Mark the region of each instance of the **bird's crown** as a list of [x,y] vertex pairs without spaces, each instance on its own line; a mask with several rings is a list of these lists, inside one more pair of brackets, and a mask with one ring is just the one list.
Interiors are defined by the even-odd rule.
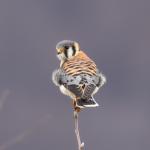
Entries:
[[59,49],[64,47],[66,46],[70,47],[68,46],[73,46],[75,42],[75,41],[68,40],[64,40],[59,42],[58,42],[56,46],[56,49]]

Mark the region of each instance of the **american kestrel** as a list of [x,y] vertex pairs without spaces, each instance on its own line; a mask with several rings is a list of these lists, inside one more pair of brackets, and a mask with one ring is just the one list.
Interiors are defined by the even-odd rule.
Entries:
[[70,97],[73,101],[74,107],[75,110],[87,107],[94,107],[99,106],[98,104],[93,97],[94,94],[105,84],[106,80],[105,76],[98,70],[96,65],[94,61],[87,56],[80,48],[79,44],[77,42],[68,40],[63,40],[56,45],[57,55],[60,60],[60,68],[54,71],[52,75],[52,78],[55,85],[59,87],[61,92],[66,95]]

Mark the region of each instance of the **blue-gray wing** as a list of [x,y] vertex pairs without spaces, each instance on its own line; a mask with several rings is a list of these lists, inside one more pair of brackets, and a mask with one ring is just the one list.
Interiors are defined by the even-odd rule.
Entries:
[[52,75],[52,79],[53,83],[57,86],[60,86],[61,85],[61,81],[62,71],[60,69],[56,69],[58,70],[53,71]]
[[105,82],[101,73],[97,73],[97,75],[96,76],[92,76],[85,74],[80,75],[76,76],[67,75],[64,70],[60,68],[60,69],[54,71],[52,77],[54,82],[56,86],[60,86],[62,85],[71,92],[77,97],[81,97],[86,99],[90,98],[92,94],[97,90],[94,89],[97,89],[98,90],[104,83]]
[[63,85],[63,86],[77,97],[81,97],[83,94],[83,90],[79,84],[79,83],[81,79],[78,75],[78,77],[73,77],[69,75],[68,75],[61,69],[57,69],[59,70],[55,70],[52,75],[52,79],[54,83],[56,86],[60,86]]

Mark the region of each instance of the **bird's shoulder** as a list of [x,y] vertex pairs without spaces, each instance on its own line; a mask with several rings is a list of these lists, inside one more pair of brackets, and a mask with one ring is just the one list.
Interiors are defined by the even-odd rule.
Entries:
[[94,63],[94,61],[88,56],[87,55],[84,51],[80,50],[78,54],[69,60],[69,61],[73,61],[77,60],[86,62],[89,61],[92,63]]
[[70,70],[74,69],[76,70],[83,69],[89,71],[87,70],[92,70],[96,72],[97,67],[94,61],[89,57],[82,51],[80,51],[77,55],[72,58],[68,60],[63,63],[62,68],[65,70],[72,69]]

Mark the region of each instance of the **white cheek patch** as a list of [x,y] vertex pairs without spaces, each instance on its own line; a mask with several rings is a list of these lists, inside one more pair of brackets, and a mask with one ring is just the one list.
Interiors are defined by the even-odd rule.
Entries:
[[58,55],[57,56],[59,60],[64,60],[65,59],[65,55],[62,53]]
[[57,57],[60,61],[61,59],[61,54],[57,55]]
[[73,55],[73,51],[72,47],[69,47],[68,52],[68,58],[72,57]]
[[64,54],[62,53],[58,55],[57,56],[60,61],[61,61],[60,66],[61,67],[64,62],[66,58]]

